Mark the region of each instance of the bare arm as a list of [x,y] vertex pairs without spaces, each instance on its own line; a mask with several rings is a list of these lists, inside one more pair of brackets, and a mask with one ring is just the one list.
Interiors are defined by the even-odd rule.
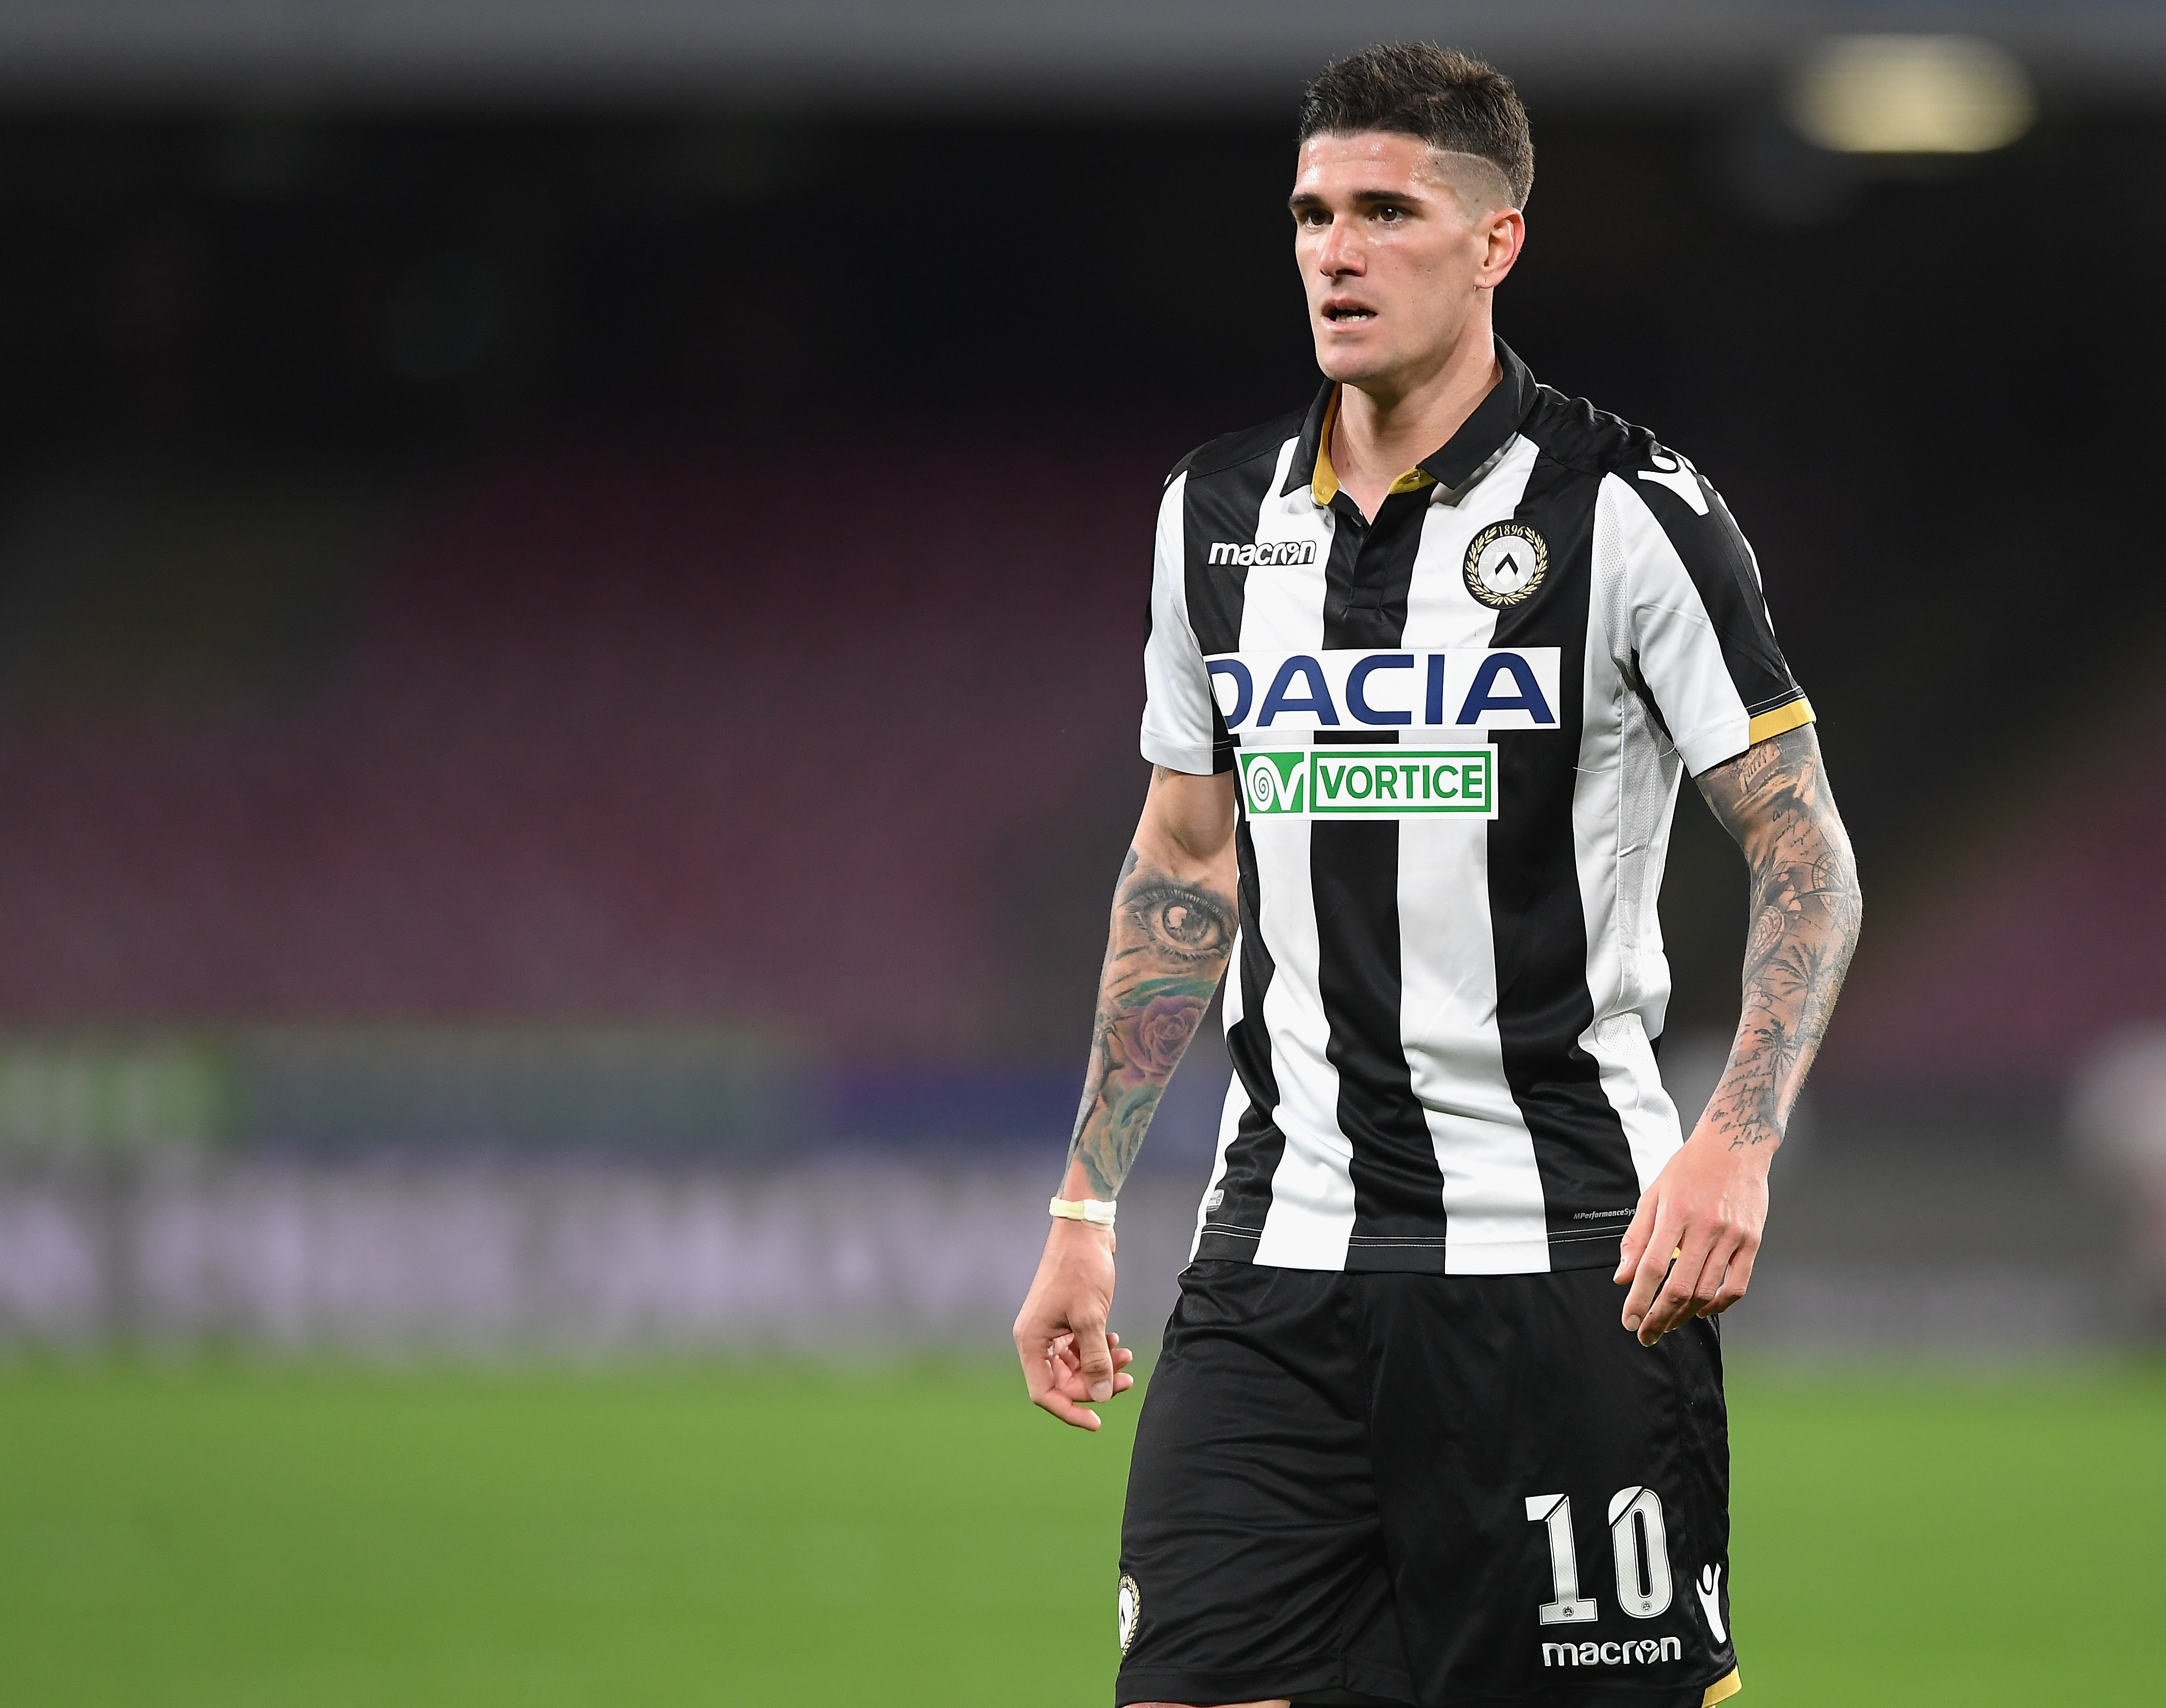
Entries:
[[[1059,1193],[1062,1198],[1114,1199],[1128,1175],[1161,1093],[1199,1025],[1228,962],[1238,916],[1234,836],[1236,814],[1232,775],[1197,777],[1158,768],[1114,896],[1084,1091]],[[1132,1380],[1117,1368],[1129,1358],[1105,1332],[1114,1281],[1111,1230],[1058,1219],[1052,1225],[1039,1269],[1014,1328],[1032,1400],[1066,1422],[1095,1430],[1099,1420],[1080,1402],[1107,1399]]]
[[1713,812],[1744,850],[1750,870],[1751,921],[1742,980],[1742,1015],[1728,1064],[1700,1123],[1644,1195],[1623,1242],[1617,1282],[1630,1284],[1624,1322],[1648,1346],[1693,1315],[1717,1315],[1745,1294],[1765,1223],[1767,1169],[1827,1025],[1861,925],[1862,900],[1852,849],[1827,786],[1815,733],[1809,725],[1759,743],[1698,779]]
[[1084,1092],[1063,1179],[1062,1196],[1114,1199],[1132,1167],[1160,1095],[1202,1020],[1227,966],[1236,925],[1235,876],[1230,827],[1218,822],[1231,816],[1230,785],[1222,778],[1191,778],[1160,768],[1115,893]]
[[1743,973],[1743,1013],[1731,1057],[1707,1114],[1714,1131],[1735,1147],[1778,1145],[1833,1010],[1859,932],[1862,901],[1850,844],[1828,789],[1816,736],[1809,725],[1755,746],[1736,759],[1709,771],[1699,782],[1713,811],[1746,853],[1751,874],[1751,925]]

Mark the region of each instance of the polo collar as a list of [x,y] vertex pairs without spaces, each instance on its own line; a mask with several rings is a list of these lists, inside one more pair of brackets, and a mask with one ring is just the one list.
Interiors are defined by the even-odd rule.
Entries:
[[[1465,486],[1515,433],[1535,406],[1538,387],[1528,368],[1503,340],[1496,340],[1495,346],[1502,376],[1449,442],[1394,480],[1389,493],[1410,492],[1434,483],[1452,492]],[[1317,503],[1328,506],[1339,488],[1328,451],[1329,431],[1337,414],[1339,386],[1326,381],[1308,410],[1281,496],[1290,494],[1306,483]]]

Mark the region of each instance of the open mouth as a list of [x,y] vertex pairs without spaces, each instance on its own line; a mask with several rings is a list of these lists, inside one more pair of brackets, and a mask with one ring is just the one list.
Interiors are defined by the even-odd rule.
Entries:
[[1368,321],[1376,318],[1374,311],[1363,307],[1350,305],[1326,306],[1323,312],[1325,318],[1336,324],[1349,324]]

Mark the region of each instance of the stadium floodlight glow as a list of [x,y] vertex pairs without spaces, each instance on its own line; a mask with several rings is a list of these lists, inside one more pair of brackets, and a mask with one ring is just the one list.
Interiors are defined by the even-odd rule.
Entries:
[[1823,148],[1845,153],[1883,155],[1955,155],[1987,152],[2010,145],[2030,129],[2037,108],[2031,82],[2019,60],[1997,44],[1974,36],[1862,34],[1834,38],[1822,43],[1801,68],[1790,89],[1789,115],[1800,133]]

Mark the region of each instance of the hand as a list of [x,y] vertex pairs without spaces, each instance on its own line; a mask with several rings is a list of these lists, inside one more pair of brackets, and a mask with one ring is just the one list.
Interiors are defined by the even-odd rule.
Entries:
[[1767,1179],[1773,1145],[1734,1145],[1728,1138],[1704,1126],[1668,1162],[1642,1197],[1623,1240],[1615,1283],[1630,1287],[1623,1312],[1623,1325],[1649,1347],[1691,1317],[1718,1315],[1745,1296],[1763,1231],[1768,1199]]
[[1054,1220],[1038,1272],[1014,1326],[1014,1337],[1032,1401],[1071,1426],[1095,1432],[1101,1421],[1084,1402],[1101,1402],[1133,1386],[1134,1379],[1125,1369],[1134,1356],[1106,1330],[1115,1282],[1112,1231],[1091,1224],[1059,1219]]

